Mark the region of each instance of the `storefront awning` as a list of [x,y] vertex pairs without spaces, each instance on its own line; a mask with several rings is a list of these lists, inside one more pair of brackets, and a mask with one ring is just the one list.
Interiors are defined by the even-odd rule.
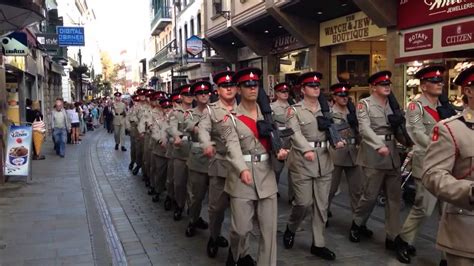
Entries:
[[461,59],[470,58],[474,58],[474,49],[470,50],[456,51],[450,52],[446,52],[429,54],[413,56],[404,57],[396,58],[395,60],[395,64],[401,64],[416,61],[414,60],[421,61],[427,60],[444,59],[452,59],[457,58]]
[[[22,0],[0,0],[0,34],[3,34],[21,29],[27,26],[45,19],[44,1]],[[43,7],[40,3],[43,2]]]

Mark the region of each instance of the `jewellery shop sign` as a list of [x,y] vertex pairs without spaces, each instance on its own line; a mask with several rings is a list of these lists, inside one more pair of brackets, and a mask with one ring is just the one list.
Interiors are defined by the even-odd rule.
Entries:
[[359,40],[367,38],[374,37],[386,34],[386,28],[380,28],[374,24],[374,23],[364,12],[357,12],[349,15],[320,23],[320,45],[321,47]]
[[16,126],[12,125],[9,129],[8,135],[7,146],[5,160],[5,174],[9,176],[28,176],[29,174],[30,157],[32,144],[32,126]]

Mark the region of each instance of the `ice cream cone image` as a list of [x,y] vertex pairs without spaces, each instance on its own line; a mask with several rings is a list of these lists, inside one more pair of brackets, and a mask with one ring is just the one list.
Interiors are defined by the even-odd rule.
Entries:
[[41,152],[41,150],[44,140],[44,133],[43,133],[39,131],[34,130],[33,133],[33,142],[36,156],[37,154],[38,156]]

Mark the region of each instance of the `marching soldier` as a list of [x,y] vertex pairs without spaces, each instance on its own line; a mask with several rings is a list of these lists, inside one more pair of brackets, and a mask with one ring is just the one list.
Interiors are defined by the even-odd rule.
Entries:
[[181,96],[179,91],[175,91],[170,96],[172,104],[172,110],[168,114],[166,118],[165,133],[166,131],[166,141],[161,144],[166,146],[166,153],[165,155],[168,160],[167,165],[167,179],[166,183],[167,191],[167,196],[164,202],[164,209],[167,211],[171,210],[173,204],[176,205],[175,197],[174,180],[174,162],[173,153],[174,147],[173,142],[173,138],[169,136],[170,124],[171,118],[174,110],[180,108],[182,101]]
[[188,174],[188,169],[186,162],[191,148],[190,135],[185,129],[185,119],[193,112],[191,111],[193,99],[190,90],[190,85],[186,84],[181,86],[178,90],[182,99],[180,106],[174,109],[170,117],[170,126],[167,133],[173,138],[173,151],[172,155],[173,159],[173,170],[174,188],[176,204],[174,215],[174,220],[177,221],[181,220],[185,204],[188,200],[187,188]]
[[186,236],[191,237],[195,235],[196,228],[203,230],[208,229],[208,223],[200,217],[202,207],[202,203],[208,189],[209,179],[208,172],[209,158],[204,155],[202,146],[199,142],[198,135],[201,120],[207,110],[207,105],[209,101],[211,92],[211,84],[206,81],[200,81],[195,83],[191,87],[191,94],[195,96],[196,106],[189,114],[186,121],[186,130],[190,133],[192,144],[191,151],[187,163],[189,171],[188,181],[189,207],[189,211],[190,219],[189,224],[186,230]]
[[414,76],[420,80],[420,86],[422,93],[420,97],[409,104],[406,116],[406,127],[409,134],[415,144],[413,149],[412,164],[412,176],[414,177],[416,186],[416,196],[415,201],[405,222],[399,234],[400,238],[403,242],[397,250],[397,257],[400,262],[405,263],[410,263],[410,255],[416,255],[416,248],[412,246],[419,228],[426,217],[431,216],[438,203],[437,199],[431,193],[424,189],[421,181],[423,166],[423,160],[425,156],[425,152],[430,140],[429,136],[435,124],[441,120],[438,110],[442,106],[438,98],[443,92],[443,75],[445,68],[441,66],[430,66],[419,70]]
[[426,156],[424,161],[422,181],[427,190],[446,203],[444,207],[439,227],[437,239],[437,247],[446,253],[447,265],[474,265],[474,245],[472,245],[474,220],[474,67],[470,67],[460,73],[454,81],[455,84],[461,86],[462,90],[468,101],[467,106],[461,115],[451,117],[436,124],[432,132],[431,141],[426,151]]
[[366,227],[366,223],[374,207],[379,192],[383,189],[387,198],[385,208],[386,215],[385,226],[386,236],[385,247],[390,250],[394,250],[400,238],[396,238],[400,229],[400,206],[401,194],[400,171],[400,158],[396,148],[395,133],[389,121],[389,117],[394,114],[388,102],[388,98],[391,92],[391,71],[382,71],[376,73],[369,77],[368,82],[372,91],[371,96],[360,101],[357,107],[357,114],[359,125],[359,132],[362,139],[358,153],[357,160],[357,164],[361,166],[363,176],[361,196],[354,213],[349,239],[353,242],[360,242],[360,236],[371,237],[373,233]]
[[141,115],[142,116],[140,120],[139,129],[140,134],[143,139],[143,148],[142,171],[143,178],[141,179],[145,182],[147,187],[149,186],[149,182],[150,172],[149,174],[150,161],[149,160],[151,151],[150,148],[150,135],[149,126],[152,121],[152,110],[156,102],[151,100],[154,95],[154,90],[148,89],[145,95],[146,99],[147,99],[145,107]]
[[[143,113],[146,110],[147,106],[146,97],[145,95],[147,91],[146,89],[141,88],[137,90],[137,94],[139,97],[139,103],[138,107],[133,113],[133,117],[135,117],[136,125],[137,129],[134,133],[135,137],[134,145],[135,143],[135,161],[136,165],[132,172],[133,175],[137,175],[142,166],[143,162],[143,149],[144,147],[143,142],[143,138],[139,132],[138,131],[138,126]],[[132,125],[132,131],[133,129],[133,123]]]
[[[320,81],[323,75],[318,72],[309,72],[301,75],[298,79],[304,98],[301,102],[287,109],[287,127],[292,128],[295,133],[291,138],[291,148],[288,167],[291,174],[293,188],[295,193],[291,212],[286,230],[283,237],[284,246],[288,249],[293,247],[296,230],[312,207],[312,233],[313,242],[310,250],[312,254],[327,260],[334,260],[336,255],[326,247],[324,232],[327,216],[328,199],[331,186],[332,172],[334,168],[329,152],[329,143],[325,131],[319,130],[317,117],[322,116],[321,106],[319,102],[320,92]],[[345,146],[342,142],[338,142],[337,148]]]
[[150,189],[149,187],[148,195],[154,196],[156,193],[156,185],[155,181],[157,168],[156,167],[156,162],[154,153],[157,146],[160,146],[157,140],[153,137],[153,133],[158,133],[155,129],[161,127],[158,123],[162,117],[162,111],[159,102],[164,96],[164,91],[157,91],[150,97],[152,107],[151,112],[151,121],[148,123],[149,141],[148,149],[150,150],[148,159],[149,163],[148,169],[149,177]]
[[213,82],[217,85],[218,101],[214,103],[209,104],[208,108],[200,122],[199,127],[199,138],[204,150],[204,154],[210,158],[208,172],[209,178],[209,203],[208,207],[209,217],[209,225],[210,237],[207,246],[207,255],[212,258],[216,257],[219,247],[228,247],[228,240],[221,235],[222,224],[225,216],[225,211],[229,204],[229,195],[224,191],[225,181],[229,174],[229,170],[231,166],[225,157],[227,152],[225,144],[222,137],[223,133],[223,122],[226,116],[236,110],[237,106],[235,98],[237,91],[236,86],[232,79],[234,71],[223,71],[213,75]]
[[129,170],[133,170],[134,166],[135,166],[136,154],[136,139],[138,134],[137,131],[137,125],[138,119],[137,114],[140,107],[140,96],[135,94],[132,98],[133,104],[133,106],[129,111],[127,116],[128,120],[129,127],[130,145],[130,152],[131,160],[129,166]]
[[157,143],[154,148],[153,151],[154,158],[152,163],[155,168],[154,174],[155,184],[155,194],[153,198],[153,202],[159,202],[160,196],[165,189],[167,178],[167,171],[168,159],[166,155],[167,150],[166,149],[167,138],[166,133],[166,129],[168,125],[168,117],[172,109],[172,105],[171,100],[165,96],[159,100],[160,107],[162,112],[159,117],[155,122],[155,125],[152,130],[152,136]]
[[[276,265],[277,198],[276,194],[278,190],[270,159],[270,143],[268,139],[259,136],[256,122],[264,118],[256,101],[258,93],[261,70],[254,68],[248,68],[235,73],[234,80],[238,83],[241,101],[236,110],[236,115],[226,115],[223,120],[222,137],[226,144],[228,160],[232,166],[225,184],[225,191],[230,195],[231,217],[231,228],[230,239],[231,245],[226,265],[253,265],[254,261],[249,252],[249,234],[252,229],[254,218],[258,221],[261,233],[259,244],[257,265]],[[285,159],[287,154],[286,150],[281,149],[278,153],[279,159]]]
[[[272,115],[273,119],[277,126],[279,130],[286,129],[286,113],[289,106],[288,100],[289,98],[289,90],[290,88],[288,83],[283,82],[275,85],[274,90],[276,98],[276,101],[271,103]],[[277,185],[279,182],[281,173],[283,170],[285,164],[284,161],[278,161],[273,155],[272,159],[272,163],[275,173],[277,180]]]
[[[335,124],[344,127],[339,132],[346,142],[346,146],[344,148],[335,150],[331,149],[332,156],[334,163],[334,169],[332,175],[332,181],[329,196],[329,207],[340,184],[343,172],[346,178],[348,186],[351,210],[354,212],[360,197],[361,172],[359,167],[356,163],[357,149],[356,145],[358,144],[357,138],[358,130],[358,123],[353,103],[349,100],[349,91],[351,87],[349,84],[341,83],[337,83],[330,87],[334,102],[332,113]],[[347,108],[349,104],[351,108]],[[330,211],[328,213],[330,216]]]
[[125,129],[126,110],[126,106],[121,100],[121,96],[123,95],[119,92],[114,92],[115,100],[112,106],[112,111],[114,118],[113,117],[114,132],[115,146],[115,150],[119,150],[119,145],[121,145],[121,150],[126,152],[126,148],[124,147]]

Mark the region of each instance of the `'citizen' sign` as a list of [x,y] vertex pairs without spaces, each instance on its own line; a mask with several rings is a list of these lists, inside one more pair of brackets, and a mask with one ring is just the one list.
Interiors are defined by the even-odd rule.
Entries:
[[464,44],[474,43],[473,34],[474,36],[474,21],[470,21],[451,25],[443,26],[442,29],[442,47]]

